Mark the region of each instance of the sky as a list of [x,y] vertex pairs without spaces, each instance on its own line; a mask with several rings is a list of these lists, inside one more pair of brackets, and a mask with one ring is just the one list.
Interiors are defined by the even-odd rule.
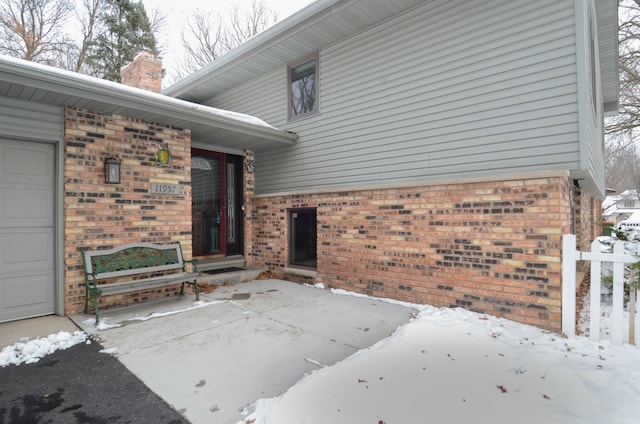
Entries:
[[[181,56],[181,31],[187,18],[197,9],[207,11],[224,16],[236,5],[241,10],[251,4],[251,0],[216,1],[212,0],[142,0],[148,15],[152,15],[153,10],[159,10],[166,18],[166,24],[159,38],[164,49],[163,54],[163,64],[167,71],[167,78],[163,81],[165,88],[171,78],[175,60]],[[277,13],[279,22],[313,2],[313,0],[264,0],[266,5]]]

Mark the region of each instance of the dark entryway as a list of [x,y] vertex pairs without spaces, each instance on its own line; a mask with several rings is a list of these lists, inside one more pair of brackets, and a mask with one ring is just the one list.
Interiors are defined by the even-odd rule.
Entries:
[[197,149],[192,149],[192,222],[193,256],[230,256],[243,254],[243,214],[242,157],[240,156]]
[[289,244],[290,256],[290,264],[305,267],[315,268],[317,265],[317,213],[315,208],[309,208],[307,209],[293,209],[289,211],[290,233],[290,240]]

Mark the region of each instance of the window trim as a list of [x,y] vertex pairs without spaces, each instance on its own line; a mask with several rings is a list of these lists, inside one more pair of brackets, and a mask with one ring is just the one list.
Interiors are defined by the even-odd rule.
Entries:
[[[320,105],[319,102],[319,53],[318,51],[297,61],[291,64],[287,65],[286,71],[287,73],[287,116],[289,121],[297,120],[312,116],[319,114]],[[315,96],[314,108],[312,111],[296,115],[294,115],[291,105],[292,97],[292,70],[311,61],[314,61],[315,69],[315,77],[314,82],[316,97]]]

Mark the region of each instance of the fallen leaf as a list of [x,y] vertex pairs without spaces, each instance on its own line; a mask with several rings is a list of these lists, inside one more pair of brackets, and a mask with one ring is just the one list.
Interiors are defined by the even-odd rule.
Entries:
[[500,389],[501,392],[503,393],[507,393],[507,389],[503,386],[502,385],[498,385],[497,388]]
[[543,393],[543,398],[546,399],[550,399],[550,397],[548,395],[544,394]]
[[368,382],[364,379],[358,379],[358,383],[366,383]]

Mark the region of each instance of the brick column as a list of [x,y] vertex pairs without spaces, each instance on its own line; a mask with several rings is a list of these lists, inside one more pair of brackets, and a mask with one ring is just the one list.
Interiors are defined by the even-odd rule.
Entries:
[[253,198],[255,191],[255,170],[254,153],[249,150],[245,150],[244,153],[243,165],[244,209],[244,243],[245,259],[247,266],[253,265],[252,257],[254,256],[251,253],[253,249],[254,229],[255,216],[254,215],[254,202]]
[[[84,273],[79,248],[111,248],[125,243],[138,242],[166,243],[180,241],[186,258],[192,255],[191,224],[191,192],[190,161],[191,131],[142,121],[120,115],[108,115],[83,109],[67,107],[65,112],[64,218],[65,244],[65,314],[71,315],[82,311],[84,302]],[[151,289],[138,293],[117,295],[100,299],[101,306],[123,304],[171,295],[179,289],[177,285],[169,288]],[[104,184],[104,159],[112,154],[122,161],[120,184]],[[169,146],[172,156],[169,166],[159,166],[155,161],[158,150],[163,144]],[[181,193],[174,195],[153,193],[152,188],[153,183],[178,185]]]

